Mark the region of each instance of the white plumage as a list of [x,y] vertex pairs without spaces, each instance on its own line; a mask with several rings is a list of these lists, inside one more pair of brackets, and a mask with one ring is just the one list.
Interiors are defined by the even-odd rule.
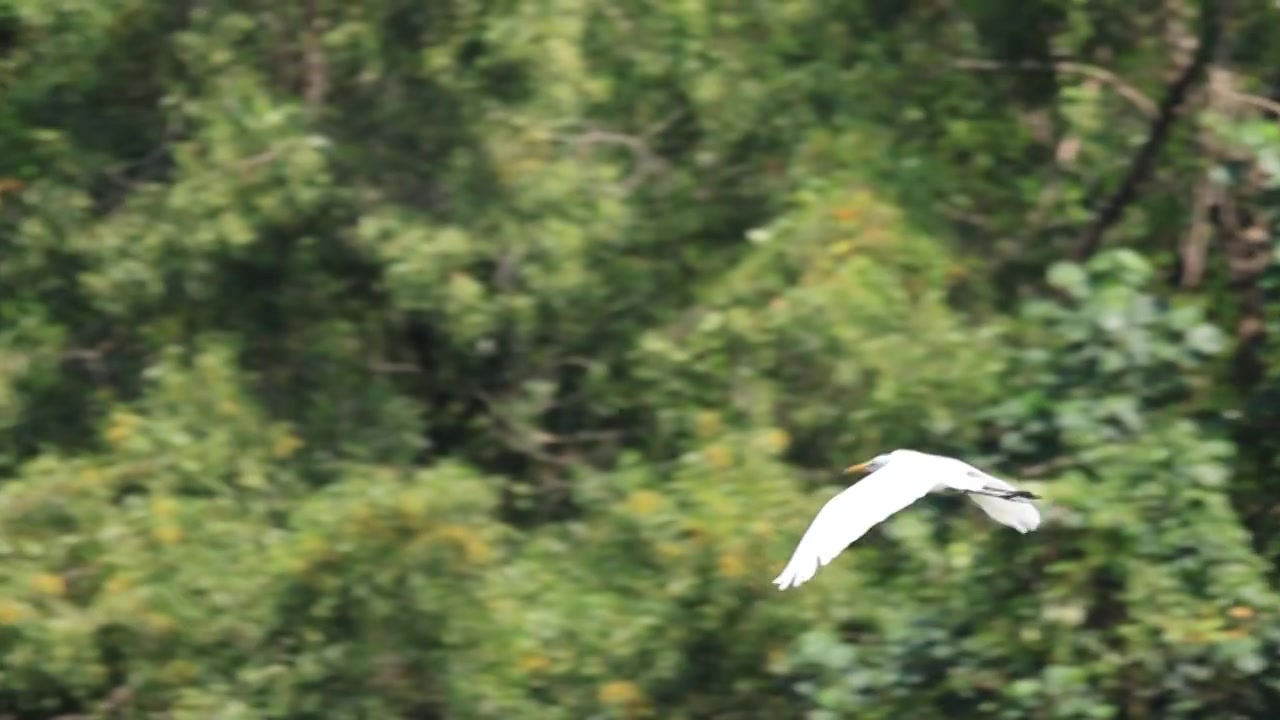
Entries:
[[1031,493],[1017,490],[1013,485],[987,474],[960,460],[911,450],[900,449],[846,469],[846,473],[869,469],[870,474],[829,500],[819,511],[802,537],[786,567],[773,582],[781,591],[797,586],[813,578],[821,567],[826,565],[874,526],[932,492],[951,490],[967,493],[990,518],[1023,533],[1035,530],[1040,524],[1040,514],[1030,500],[1039,498]]

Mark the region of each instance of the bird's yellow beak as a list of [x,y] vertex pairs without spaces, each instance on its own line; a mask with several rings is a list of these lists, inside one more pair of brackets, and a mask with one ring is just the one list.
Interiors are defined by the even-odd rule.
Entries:
[[869,463],[865,462],[848,466],[843,472],[843,474],[849,474],[856,473],[864,471],[867,467]]

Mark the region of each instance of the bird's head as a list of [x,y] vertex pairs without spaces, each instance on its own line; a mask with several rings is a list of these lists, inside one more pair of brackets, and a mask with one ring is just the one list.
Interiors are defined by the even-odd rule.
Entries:
[[867,461],[849,466],[844,470],[844,474],[861,473],[871,473],[881,468],[889,462],[891,454],[880,454]]

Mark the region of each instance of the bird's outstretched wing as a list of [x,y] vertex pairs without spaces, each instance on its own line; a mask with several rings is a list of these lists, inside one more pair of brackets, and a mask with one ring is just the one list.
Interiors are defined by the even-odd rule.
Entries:
[[[1026,500],[1018,499],[1013,500],[973,493],[968,496],[990,517],[997,522],[1012,528],[1023,534],[1037,529],[1041,521],[1040,513],[1035,506]],[[983,489],[1001,491],[1017,491],[1016,487],[1006,481],[982,473]]]
[[825,566],[872,527],[915,502],[931,491],[936,482],[926,473],[913,472],[914,468],[894,466],[890,464],[864,478],[832,498],[821,508],[800,540],[788,564],[773,582],[781,591],[797,586],[813,578],[821,567]]

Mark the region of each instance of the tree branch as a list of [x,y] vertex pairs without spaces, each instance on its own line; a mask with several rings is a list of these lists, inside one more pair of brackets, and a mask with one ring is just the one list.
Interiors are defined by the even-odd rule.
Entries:
[[1097,215],[1071,254],[1076,262],[1087,260],[1100,248],[1104,233],[1120,220],[1128,206],[1136,199],[1139,188],[1150,176],[1180,114],[1180,110],[1197,80],[1204,74],[1214,54],[1220,35],[1219,9],[1211,2],[1205,2],[1201,11],[1202,27],[1200,42],[1192,59],[1167,89],[1151,124],[1145,141],[1134,157],[1121,183]]
[[305,23],[302,40],[302,73],[303,81],[302,94],[307,105],[312,108],[318,107],[324,102],[330,86],[328,64],[320,38],[325,28],[324,20],[321,16],[315,0],[308,0],[304,3]]
[[1264,97],[1228,89],[1219,91],[1229,100],[1240,103],[1273,115],[1280,117],[1280,102]]
[[638,135],[634,135],[595,128],[587,128],[575,134],[566,136],[556,135],[556,139],[573,147],[576,152],[582,153],[597,145],[611,145],[623,147],[631,154],[633,162],[633,171],[621,183],[623,190],[628,192],[637,188],[646,180],[660,173],[666,166],[666,162],[651,149],[649,141],[664,131],[682,116],[679,111],[665,117]]
[[1116,74],[1099,66],[1070,61],[1009,63],[983,59],[958,59],[952,64],[959,69],[978,71],[1015,72],[1056,72],[1080,75],[1093,79],[1111,87],[1148,117],[1155,117],[1158,111],[1155,103],[1135,87]]

